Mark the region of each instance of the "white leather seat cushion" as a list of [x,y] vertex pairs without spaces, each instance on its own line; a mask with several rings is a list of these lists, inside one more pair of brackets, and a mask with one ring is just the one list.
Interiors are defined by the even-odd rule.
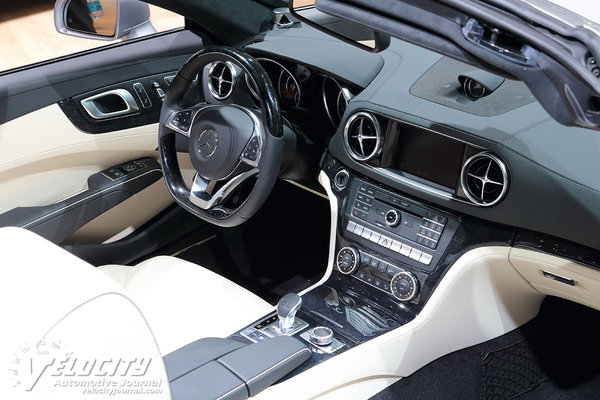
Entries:
[[[2,272],[0,283],[0,302],[2,309],[2,329],[0,344],[0,363],[5,366],[0,376],[0,399],[58,400],[83,399],[115,399],[110,393],[96,393],[92,396],[82,395],[82,388],[72,384],[89,384],[112,377],[118,381],[144,379],[159,382],[160,391],[143,398],[155,400],[171,398],[165,367],[151,328],[125,290],[96,268],[37,235],[22,228],[0,228],[0,249]],[[99,366],[112,367],[117,359],[124,362],[145,363],[146,373],[139,379],[132,373],[106,376]],[[78,369],[67,361],[80,362]],[[57,385],[57,381],[65,382],[67,386]],[[85,370],[80,369],[85,362]]]
[[165,355],[195,340],[205,337],[225,337],[244,327],[272,311],[273,306],[247,290],[215,273],[197,265],[174,257],[160,256],[151,259],[132,267],[128,266],[108,265],[99,268],[119,283],[139,307],[149,324],[157,340],[161,353]]

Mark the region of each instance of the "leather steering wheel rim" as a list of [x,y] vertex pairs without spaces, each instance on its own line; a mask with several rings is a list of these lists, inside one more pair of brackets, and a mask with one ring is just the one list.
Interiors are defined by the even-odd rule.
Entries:
[[[275,88],[263,68],[254,58],[235,48],[218,46],[211,46],[200,51],[190,58],[181,68],[176,75],[167,94],[161,110],[159,128],[158,147],[164,176],[168,190],[178,204],[196,216],[213,224],[225,227],[237,226],[253,216],[267,199],[278,177],[284,148],[282,115]],[[208,209],[201,208],[190,198],[194,195],[186,185],[180,171],[175,143],[177,133],[166,124],[174,114],[186,109],[180,105],[196,76],[202,76],[202,70],[208,65],[219,61],[230,62],[237,66],[251,77],[255,84],[261,107],[260,122],[264,135],[260,157],[256,166],[258,170],[256,182],[251,192],[242,204],[233,210],[225,210],[219,207]],[[191,124],[190,131],[197,122],[194,118]]]

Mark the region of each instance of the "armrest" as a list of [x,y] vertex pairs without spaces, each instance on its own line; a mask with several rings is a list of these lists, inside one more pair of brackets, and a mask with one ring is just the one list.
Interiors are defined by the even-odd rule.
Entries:
[[88,222],[117,205],[154,183],[162,177],[161,167],[154,159],[144,158],[115,166],[109,169],[91,175],[87,180],[88,189],[62,201],[44,206],[18,207],[0,214],[0,227],[13,226],[26,228],[55,243],[59,243]]
[[311,352],[309,348],[298,339],[286,336],[279,336],[240,348],[218,359],[218,362],[226,367],[245,382],[250,396],[254,396],[297,368],[310,358]]
[[[217,340],[213,338],[200,340],[170,354],[165,357],[170,381],[172,376],[179,375],[171,381],[171,391],[173,400],[194,399],[216,400],[231,400],[246,399],[257,394],[297,368],[310,358],[311,352],[309,348],[299,340],[293,337],[281,336],[268,339],[254,344],[246,345],[228,339]],[[183,364],[179,365],[166,358],[182,358],[187,347],[189,351],[185,356],[188,360],[179,360],[189,367],[195,365],[191,371],[181,375],[184,369]],[[225,351],[225,355],[217,355],[213,361],[207,361],[210,355]],[[190,356],[196,352],[197,360],[189,361]],[[235,350],[229,351],[237,343],[242,346]],[[212,345],[213,349],[208,348]]]
[[232,339],[214,338],[204,338],[188,344],[179,349],[167,354],[163,359],[165,363],[168,377],[170,382],[202,366],[246,345],[246,344]]
[[245,383],[217,361],[212,361],[183,376],[171,383],[171,392],[172,400],[244,400],[248,398],[248,392]]

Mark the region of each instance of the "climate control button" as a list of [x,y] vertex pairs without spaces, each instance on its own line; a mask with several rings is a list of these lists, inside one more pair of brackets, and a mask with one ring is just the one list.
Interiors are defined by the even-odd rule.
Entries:
[[354,248],[350,247],[345,247],[340,249],[337,255],[336,261],[337,267],[340,272],[344,274],[351,274],[355,272],[359,265],[360,261],[360,257],[358,252]]
[[394,276],[391,281],[390,286],[390,290],[394,297],[399,300],[404,302],[409,301],[413,299],[417,296],[419,289],[419,284],[418,280],[415,275],[407,271],[402,271]]

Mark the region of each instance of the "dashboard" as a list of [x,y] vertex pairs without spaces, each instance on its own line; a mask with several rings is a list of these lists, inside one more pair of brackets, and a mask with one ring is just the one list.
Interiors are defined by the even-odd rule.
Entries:
[[[596,250],[600,249],[600,239],[594,229],[600,221],[600,179],[597,152],[600,147],[600,135],[585,129],[562,126],[549,117],[523,83],[506,79],[496,91],[474,102],[460,90],[459,77],[478,69],[398,40],[393,40],[389,48],[378,54],[368,53],[327,37],[308,27],[292,29],[277,29],[266,33],[262,38],[246,46],[245,50],[255,57],[267,58],[284,66],[296,79],[290,92],[280,86],[281,97],[299,93],[302,107],[319,111],[333,127],[331,133],[325,132],[327,151],[352,171],[410,197],[461,216],[478,218],[493,224],[531,231],[546,236],[546,240],[561,239]],[[287,72],[270,67],[278,82],[283,82]]]
[[[329,37],[309,27],[298,26],[291,29],[276,29],[266,32],[243,48],[264,67],[275,87],[286,121],[299,129],[309,142],[319,145],[351,171],[411,198],[462,217],[474,217],[492,224],[530,231],[545,237],[545,241],[562,240],[591,249],[600,250],[600,239],[595,229],[600,219],[600,178],[597,151],[600,147],[600,135],[585,129],[563,126],[552,120],[523,83],[505,79],[494,92],[473,100],[461,88],[461,77],[471,74],[476,68],[394,39],[388,49],[376,54],[366,52]],[[256,101],[256,92],[251,81],[241,76],[231,101],[249,104]],[[543,246],[544,239],[535,246]]]

